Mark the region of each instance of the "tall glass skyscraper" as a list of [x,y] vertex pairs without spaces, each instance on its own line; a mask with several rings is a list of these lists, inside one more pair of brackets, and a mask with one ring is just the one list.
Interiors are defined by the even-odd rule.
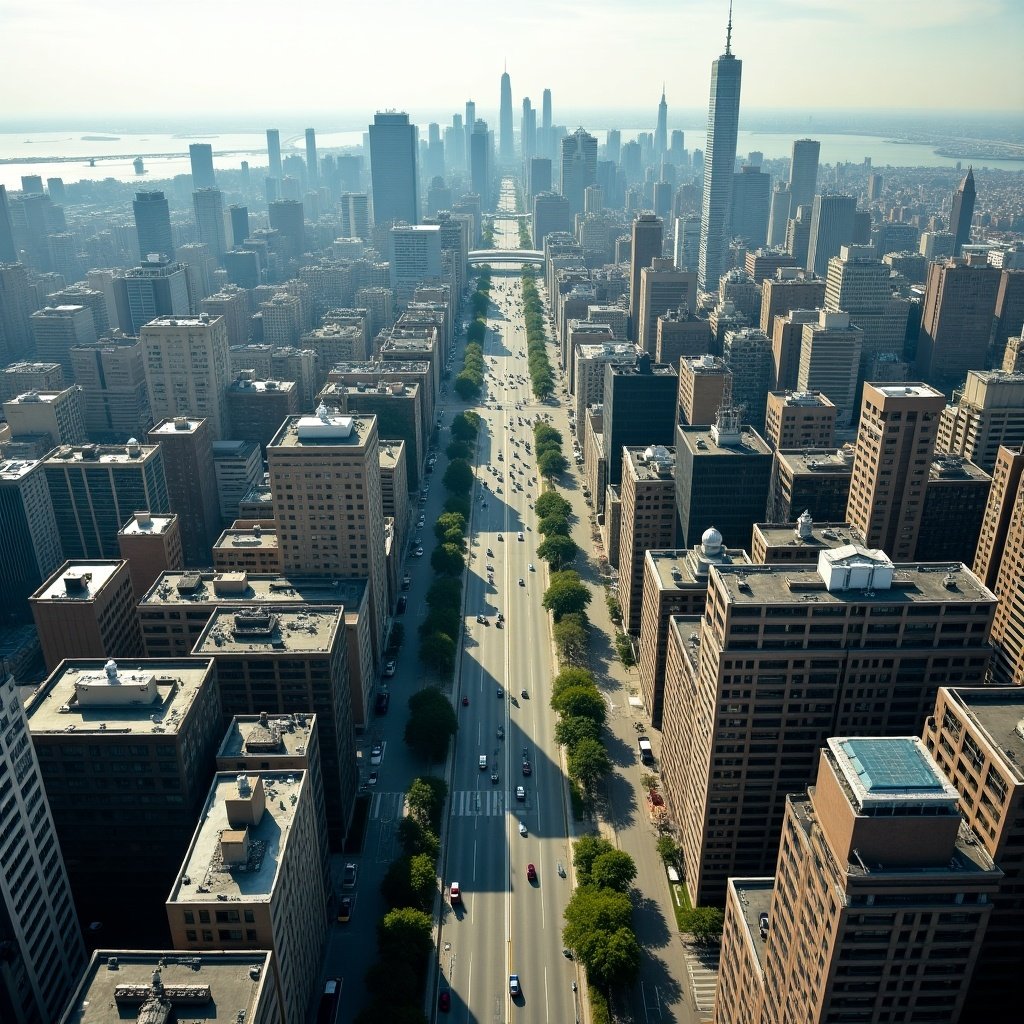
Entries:
[[369,126],[369,133],[374,222],[378,224],[401,221],[411,224],[418,223],[417,131],[415,126],[410,124],[408,114],[403,112],[375,113],[373,124]]
[[189,146],[191,169],[194,189],[216,188],[216,181],[213,161],[212,146],[208,144],[196,143]]
[[145,262],[148,255],[156,253],[166,260],[173,260],[174,254],[168,204],[163,191],[141,191],[136,193],[133,206],[140,261]]
[[509,74],[505,71],[501,77],[499,130],[500,128],[499,155],[502,164],[511,164],[514,160],[513,115],[511,83]]
[[714,290],[723,271],[728,244],[729,216],[737,142],[742,64],[731,52],[731,11],[725,53],[713,62],[712,70],[706,144],[704,158],[704,182],[698,276],[701,289]]
[[280,134],[278,129],[266,129],[269,166],[269,176],[280,180],[283,176],[280,142]]

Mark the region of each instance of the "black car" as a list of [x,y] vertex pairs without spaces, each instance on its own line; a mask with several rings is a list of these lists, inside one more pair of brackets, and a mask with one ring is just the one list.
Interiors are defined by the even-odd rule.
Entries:
[[390,701],[390,692],[382,692],[377,695],[375,702],[375,713],[378,715],[383,715],[387,713]]
[[399,596],[397,603],[397,610],[398,614],[404,614],[406,610],[407,606],[407,596],[403,594]]

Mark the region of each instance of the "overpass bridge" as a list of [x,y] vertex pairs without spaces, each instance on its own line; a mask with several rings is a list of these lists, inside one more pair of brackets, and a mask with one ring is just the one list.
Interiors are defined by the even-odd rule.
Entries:
[[481,249],[470,251],[468,255],[469,266],[478,266],[484,264],[510,263],[521,264],[543,265],[544,257],[543,251],[537,250],[515,249]]

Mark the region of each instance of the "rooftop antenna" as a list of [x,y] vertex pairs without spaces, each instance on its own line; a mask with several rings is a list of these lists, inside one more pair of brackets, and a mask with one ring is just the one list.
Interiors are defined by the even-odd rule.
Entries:
[[729,7],[729,16],[727,30],[727,41],[725,53],[727,55],[731,55],[731,43],[732,21],[732,0],[730,0]]

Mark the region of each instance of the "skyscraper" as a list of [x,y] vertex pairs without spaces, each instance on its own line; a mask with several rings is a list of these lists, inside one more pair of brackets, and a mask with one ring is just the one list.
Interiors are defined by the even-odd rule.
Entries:
[[668,152],[667,115],[667,103],[663,84],[663,90],[658,107],[657,125],[654,137],[654,155],[659,160]]
[[0,263],[16,263],[18,258],[13,238],[13,231],[7,194],[5,186],[0,185]]
[[476,106],[474,101],[468,100],[465,105],[465,122],[464,126],[465,138],[465,147],[466,169],[470,171],[471,153],[470,149],[471,143],[471,137],[476,121]]
[[586,186],[596,183],[597,139],[579,127],[574,133],[562,140],[561,159],[561,193],[569,200],[571,214],[584,213],[584,195]]
[[315,131],[313,128],[306,128],[305,133],[306,161],[307,175],[307,183],[310,189],[315,190],[319,184],[319,167],[316,144]]
[[482,209],[486,210],[491,208],[490,199],[491,170],[490,165],[490,135],[485,121],[478,119],[473,125],[470,137],[470,149],[469,154],[470,166],[471,188],[481,199]]
[[633,221],[631,236],[629,312],[632,327],[631,336],[633,340],[637,340],[639,336],[641,281],[641,272],[645,267],[650,267],[653,259],[661,256],[663,245],[663,221],[653,213],[643,213]]
[[189,288],[186,269],[182,264],[170,262],[164,258],[154,260],[144,259],[140,266],[129,270],[123,277],[113,279],[113,286],[118,324],[124,333],[131,336],[137,336],[141,327],[158,315],[188,315],[190,309]]
[[537,146],[536,131],[536,112],[529,98],[524,97],[522,107],[521,134],[521,151],[522,159],[527,166],[535,155]]
[[369,129],[374,222],[381,225],[397,221],[404,221],[411,224],[418,223],[417,135],[415,126],[410,124],[408,114],[403,112],[377,112]]
[[806,269],[824,278],[828,270],[828,261],[839,254],[842,246],[851,244],[854,240],[854,227],[856,208],[856,200],[852,195],[820,194],[814,197],[810,223]]
[[820,150],[820,142],[812,139],[794,140],[792,148],[789,189],[791,195],[790,216],[794,217],[799,206],[812,204],[817,190],[817,179]]
[[269,175],[279,180],[283,177],[283,173],[280,144],[280,134],[278,129],[269,129],[266,131],[269,167]]
[[168,204],[163,191],[143,191],[137,193],[133,205],[140,261],[145,261],[148,255],[155,253],[166,259],[172,259],[174,254],[172,239]]
[[503,165],[510,165],[514,159],[513,120],[512,95],[510,77],[506,69],[501,76],[499,126],[500,131],[499,158]]
[[963,245],[969,243],[971,238],[971,228],[976,198],[976,193],[972,167],[969,167],[968,172],[958,187],[953,196],[950,220],[950,231],[955,235],[953,256],[959,256]]
[[542,135],[538,142],[538,151],[541,156],[553,158],[553,150],[551,137],[552,127],[552,97],[550,88],[545,88],[542,95]]
[[698,279],[701,289],[714,290],[724,269],[728,250],[728,227],[736,150],[741,86],[742,64],[731,52],[731,6],[725,53],[713,62],[712,70],[704,164],[704,181]]
[[199,241],[208,245],[211,253],[220,261],[227,249],[222,193],[218,189],[211,187],[193,191],[193,204]]
[[217,188],[213,162],[212,146],[208,144],[196,143],[189,146],[189,151],[194,190],[209,188],[213,189]]

